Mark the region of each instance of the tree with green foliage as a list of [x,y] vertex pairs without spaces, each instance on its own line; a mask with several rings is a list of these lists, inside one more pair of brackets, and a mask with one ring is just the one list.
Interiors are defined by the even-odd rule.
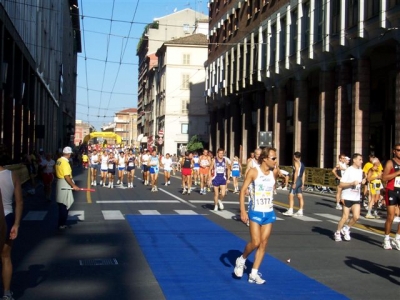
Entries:
[[189,142],[186,147],[187,151],[191,152],[198,151],[202,149],[203,149],[203,144],[201,140],[199,139],[197,135],[193,135],[195,136],[192,136]]

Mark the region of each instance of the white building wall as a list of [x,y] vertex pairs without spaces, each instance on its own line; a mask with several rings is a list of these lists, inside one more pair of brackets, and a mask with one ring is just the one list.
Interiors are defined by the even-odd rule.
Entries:
[[147,54],[155,53],[162,45],[166,41],[190,35],[193,31],[195,27],[196,21],[200,19],[208,19],[208,16],[190,9],[185,9],[160,18],[155,18],[154,21],[158,21],[159,25],[159,29],[149,29],[147,34],[150,41],[148,50]]
[[[165,100],[165,120],[164,143],[164,153],[177,153],[178,146],[182,144],[186,145],[193,135],[197,135],[202,137],[204,141],[207,141],[209,120],[207,108],[204,99],[204,92],[205,76],[204,63],[207,58],[208,51],[206,47],[198,48],[187,46],[179,46],[171,45],[166,48],[166,65],[163,71],[166,87]],[[189,89],[183,88],[183,75],[189,76]],[[190,55],[190,65],[183,65],[183,59],[184,55]],[[188,110],[186,113],[183,109],[183,105],[184,101],[189,101]],[[185,133],[181,131],[188,123],[188,132]]]

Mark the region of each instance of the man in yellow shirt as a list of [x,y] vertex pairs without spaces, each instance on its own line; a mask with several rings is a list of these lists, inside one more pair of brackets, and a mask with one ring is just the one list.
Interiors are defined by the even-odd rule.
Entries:
[[71,166],[69,162],[72,152],[71,147],[65,147],[63,150],[63,154],[57,161],[55,167],[57,181],[56,200],[58,205],[59,211],[59,219],[58,223],[59,229],[63,229],[67,228],[66,223],[68,216],[68,212],[74,201],[72,190],[79,190],[80,188],[76,185],[72,179],[72,171]]

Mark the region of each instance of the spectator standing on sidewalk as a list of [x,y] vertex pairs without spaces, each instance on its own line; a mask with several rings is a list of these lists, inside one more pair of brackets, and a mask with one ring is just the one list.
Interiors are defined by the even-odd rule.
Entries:
[[382,171],[379,170],[379,166],[381,165],[378,159],[375,159],[373,165],[369,170],[367,174],[367,180],[369,184],[369,188],[370,196],[368,204],[368,211],[365,217],[369,219],[380,218],[379,214],[378,216],[378,211],[375,209],[374,213],[372,215],[372,210],[374,206],[378,203],[380,196],[380,191],[382,188],[382,184],[381,180],[382,176]]
[[[12,294],[10,290],[13,268],[11,257],[11,252],[14,240],[18,237],[18,233],[23,211],[23,201],[21,183],[18,174],[14,171],[9,171],[3,167],[8,164],[8,157],[5,152],[0,153],[0,183],[2,200],[1,203],[3,207],[1,214],[4,213],[6,226],[5,242],[2,248],[2,252],[1,256],[2,262],[2,278],[4,293],[2,299],[9,300],[13,299]],[[15,201],[15,209],[12,207]]]
[[[293,155],[293,178],[291,188],[289,192],[289,209],[282,215],[291,216],[303,216],[304,202],[302,192],[304,187],[305,177],[305,165],[301,161],[301,153],[296,151]],[[299,201],[299,210],[295,213],[293,212],[294,204],[294,197],[296,194]]]
[[45,157],[41,160],[42,174],[42,178],[44,187],[45,197],[47,201],[51,201],[52,185],[54,179],[55,163],[50,153],[47,153]]
[[[356,223],[359,218],[360,214],[360,199],[361,185],[365,183],[365,179],[363,179],[363,175],[362,164],[363,162],[361,154],[355,153],[352,157],[352,164],[346,171],[342,178],[339,186],[342,188],[342,195],[343,203],[342,216],[338,223],[337,230],[334,235],[334,241],[342,241],[341,234],[343,234],[345,241],[351,241],[350,232],[350,228]],[[352,212],[352,216],[350,220],[349,218],[350,210]],[[347,220],[347,224],[345,224]]]

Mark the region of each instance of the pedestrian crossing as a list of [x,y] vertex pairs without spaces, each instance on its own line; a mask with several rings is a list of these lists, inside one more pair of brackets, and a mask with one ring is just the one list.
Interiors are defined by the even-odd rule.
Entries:
[[[214,215],[226,220],[240,220],[240,215],[236,212],[234,212],[227,209],[220,211],[209,210],[203,211],[197,211],[189,209],[164,210],[161,212],[158,210],[144,209],[137,209],[139,210],[129,212],[129,214],[161,216],[162,215]],[[327,213],[315,213],[310,216],[294,217],[280,217],[279,212],[275,212],[277,216],[276,221],[289,221],[294,219],[303,222],[313,222],[332,221],[336,222],[340,220],[340,216]],[[125,220],[126,215],[120,210],[101,210],[101,215],[105,221],[116,220]],[[23,217],[23,221],[42,221],[47,217],[48,211],[30,211]],[[68,220],[73,221],[86,221],[85,210],[70,210],[69,213]],[[383,224],[386,221],[383,219],[363,219],[373,223]]]

